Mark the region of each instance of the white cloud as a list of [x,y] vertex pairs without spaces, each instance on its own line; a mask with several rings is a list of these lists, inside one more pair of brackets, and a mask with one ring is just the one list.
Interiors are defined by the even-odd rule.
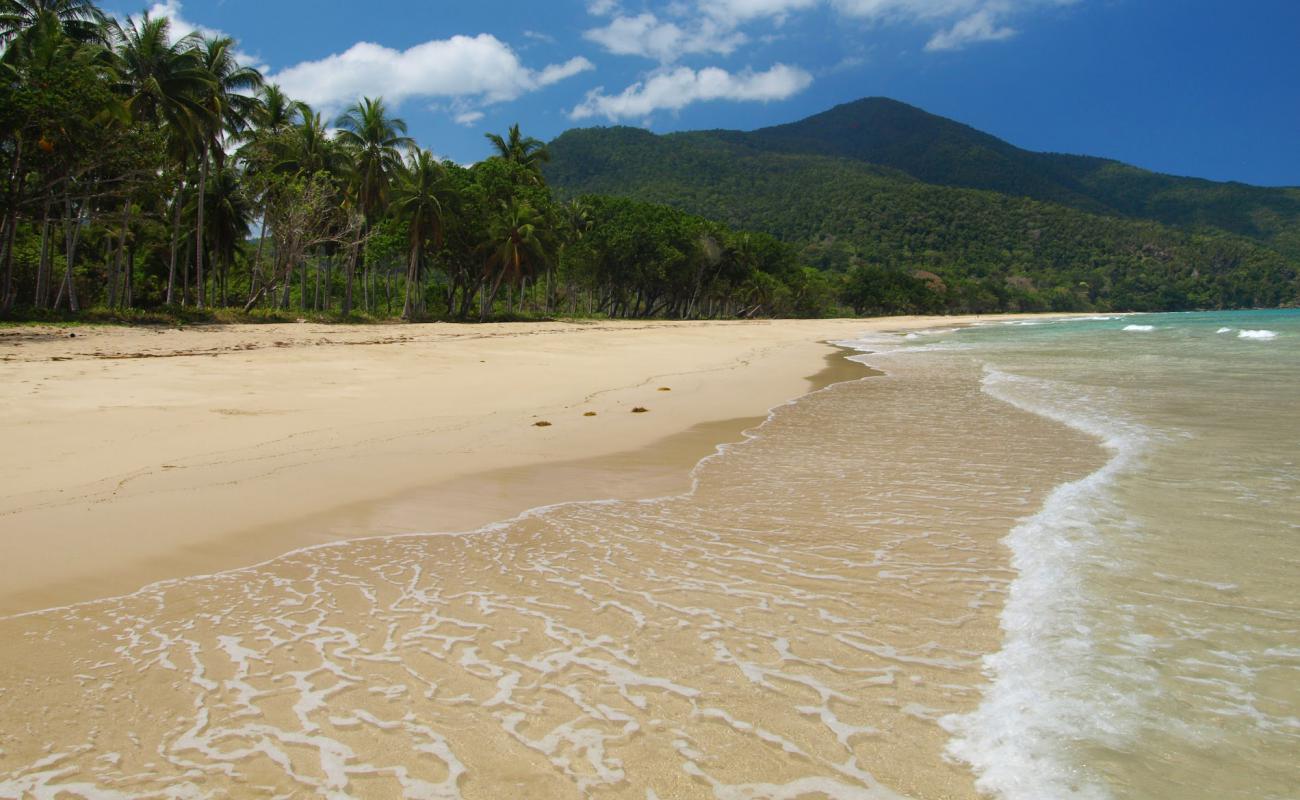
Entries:
[[535,82],[538,88],[548,86],[595,68],[593,64],[584,57],[575,57],[564,63],[549,65],[535,75]]
[[587,7],[593,15],[611,18],[604,26],[588,30],[584,35],[613,54],[643,56],[668,64],[686,55],[708,53],[728,55],[752,39],[742,29],[763,21],[780,26],[789,16],[817,8],[828,8],[843,17],[877,25],[896,24],[929,27],[928,51],[957,49],[973,43],[1002,40],[1015,36],[1016,30],[1007,23],[1011,18],[1045,7],[1072,5],[1080,0],[694,0],[690,3],[678,0],[663,5],[658,14],[650,10],[634,16],[615,13],[619,6],[612,0],[596,0]]
[[369,42],[358,42],[344,52],[291,66],[271,77],[291,96],[328,111],[335,110],[364,96],[382,96],[395,105],[409,98],[431,97],[468,99],[483,103],[505,102],[595,67],[582,56],[537,71],[524,66],[511,48],[488,33],[472,37],[457,35],[448,39],[427,41],[402,51]]
[[1006,6],[1024,4],[1023,0],[829,0],[831,6],[841,14],[878,21],[890,21],[911,22],[947,18],[972,12],[982,6]]
[[671,21],[662,20],[652,13],[647,12],[634,17],[624,16],[614,17],[606,26],[585,31],[584,37],[602,46],[606,51],[618,55],[633,55],[656,59],[663,63],[670,63],[687,54],[710,53],[728,55],[747,40],[744,34],[737,32],[710,18],[702,18],[688,22],[689,30]]
[[710,18],[736,25],[762,18],[770,18],[781,19],[793,12],[809,9],[819,4],[822,0],[699,0],[700,11]]
[[971,43],[1002,40],[1014,36],[1017,31],[1007,26],[999,25],[990,10],[984,9],[962,19],[946,29],[935,33],[925,45],[925,51],[935,51],[959,49]]
[[485,117],[484,113],[480,111],[467,111],[458,114],[454,117],[454,121],[459,124],[466,126],[472,126]]
[[644,118],[658,110],[676,111],[696,102],[721,100],[736,101],[762,101],[783,100],[801,91],[811,84],[812,76],[804,70],[783,64],[777,64],[767,71],[733,73],[714,67],[698,70],[682,67],[660,72],[641,82],[637,82],[616,95],[607,95],[599,88],[589,92],[584,101],[570,112],[571,119],[580,120],[600,116],[613,121],[631,118]]
[[[183,9],[181,0],[164,0],[164,2],[156,2],[147,9],[147,14],[152,18],[168,18],[170,22],[170,31],[173,41],[180,39],[193,33],[197,33],[204,38],[224,37],[230,35],[220,30],[199,24],[185,18],[182,13]],[[253,67],[264,73],[269,69],[258,57],[235,48],[233,54],[237,62],[243,65]],[[132,15],[127,18],[137,23],[142,19],[139,15]]]
[[[173,39],[179,39],[196,32],[206,37],[222,35],[220,31],[193,23],[182,16],[182,3],[178,0],[166,0],[165,2],[155,3],[148,8],[146,13],[152,18],[166,17],[170,19],[170,28]],[[130,19],[137,22],[140,16],[132,15]]]

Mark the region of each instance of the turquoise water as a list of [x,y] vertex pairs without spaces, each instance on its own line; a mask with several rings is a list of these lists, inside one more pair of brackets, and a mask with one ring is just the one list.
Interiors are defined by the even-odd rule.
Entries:
[[948,753],[976,769],[982,790],[1003,798],[1295,798],[1300,790],[1300,311],[1157,314],[1063,322],[990,323],[977,328],[907,337],[899,350],[923,358],[959,353],[982,363],[984,392],[1102,439],[1112,459],[1100,472],[1057,489],[1039,514],[1022,522],[1007,538],[1017,570],[1002,617],[1004,648],[984,661],[990,684],[978,711],[943,721],[954,737]]

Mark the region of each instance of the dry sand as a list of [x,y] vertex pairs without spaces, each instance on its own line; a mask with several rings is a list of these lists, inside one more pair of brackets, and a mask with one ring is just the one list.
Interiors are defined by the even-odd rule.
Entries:
[[0,594],[0,616],[130,592],[148,583],[257,563],[296,548],[333,540],[389,533],[471,529],[543,503],[592,498],[653,496],[685,487],[688,466],[780,403],[846,373],[825,371],[831,341],[870,331],[962,324],[972,319],[903,317],[872,320],[557,323],[480,325],[326,326],[308,324],[170,329],[98,327],[67,329],[17,328],[0,331],[4,379],[0,387]]

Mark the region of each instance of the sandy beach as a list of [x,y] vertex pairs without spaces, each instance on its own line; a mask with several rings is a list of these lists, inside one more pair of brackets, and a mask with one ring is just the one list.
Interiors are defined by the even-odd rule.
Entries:
[[781,403],[860,367],[842,363],[836,373],[822,374],[835,349],[824,342],[863,332],[968,323],[972,318],[896,317],[880,319],[730,322],[638,322],[369,326],[277,325],[168,328],[16,328],[0,331],[0,356],[5,374],[0,432],[7,444],[0,459],[0,614],[18,613],[129,592],[151,582],[253,564],[299,547],[345,538],[404,532],[469,530],[541,504],[581,499],[653,496],[685,487],[689,466]]
[[813,388],[834,349],[823,342],[873,329],[898,329],[967,322],[960,318],[889,318],[876,320],[369,326],[282,325],[166,328],[16,328],[0,331],[0,358],[4,365],[0,491],[0,614],[18,613],[128,592],[151,582],[253,564],[299,547],[342,538],[393,533],[471,529],[537,505],[576,499],[653,496],[684,486],[690,465],[777,405]]

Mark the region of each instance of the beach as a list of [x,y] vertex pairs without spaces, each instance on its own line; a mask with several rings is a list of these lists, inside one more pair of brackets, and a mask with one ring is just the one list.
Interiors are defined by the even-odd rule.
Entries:
[[1295,735],[1294,469],[1295,312],[1229,314],[735,323],[149,329],[14,329],[6,332],[10,435],[4,540],[10,614],[0,617],[0,797],[166,797],[689,798],[887,800],[1287,796]]
[[[63,463],[37,467],[53,485],[75,466],[75,444],[99,436],[113,441],[94,453],[102,473],[71,503],[49,503],[11,516],[32,521],[14,573],[44,608],[1,619],[0,796],[70,792],[468,798],[689,797],[976,798],[975,775],[944,755],[950,736],[940,721],[976,710],[985,678],[980,659],[999,650],[1001,603],[1014,576],[1000,539],[1060,483],[1082,477],[1105,461],[1091,437],[985,395],[977,365],[962,359],[919,362],[871,350],[912,336],[880,333],[976,323],[973,319],[310,329],[306,326],[165,333],[84,329],[20,343],[27,369],[67,376],[43,385],[42,416],[13,429],[36,439],[62,429]],[[80,572],[50,552],[77,551]]]
[[535,324],[330,326],[306,324],[252,326],[16,328],[0,330],[3,370],[0,434],[7,444],[0,462],[0,548],[0,616],[132,592],[148,583],[255,564],[296,548],[361,536],[473,529],[532,507],[576,499],[652,497],[684,489],[690,466],[778,405],[862,367],[838,362],[837,371],[819,378],[835,349],[824,342],[874,330],[902,330],[970,322],[976,319],[896,317],[872,320],[540,323]]

